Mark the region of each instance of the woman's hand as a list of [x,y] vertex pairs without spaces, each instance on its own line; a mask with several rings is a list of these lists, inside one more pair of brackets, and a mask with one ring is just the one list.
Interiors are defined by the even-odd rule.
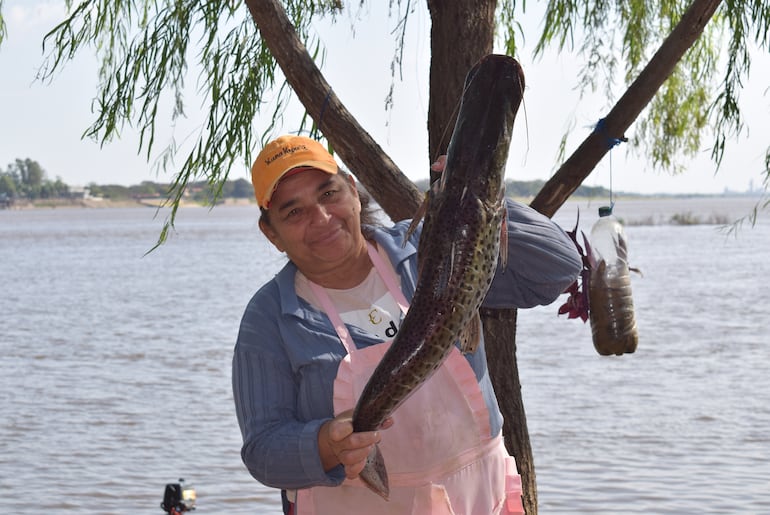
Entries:
[[[352,417],[352,410],[349,410],[326,422],[320,427],[318,435],[319,451],[324,470],[330,470],[341,463],[345,469],[346,477],[350,479],[356,478],[364,467],[367,457],[373,446],[381,440],[379,431],[359,432],[353,432]],[[392,426],[392,419],[388,418],[382,425],[382,430]]]
[[443,172],[446,166],[447,155],[440,155],[435,162],[431,164],[430,168],[432,171],[439,172]]

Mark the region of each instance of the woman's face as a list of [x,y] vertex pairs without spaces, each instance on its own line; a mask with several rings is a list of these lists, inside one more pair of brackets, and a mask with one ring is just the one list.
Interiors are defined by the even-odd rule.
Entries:
[[309,277],[335,270],[349,259],[355,259],[365,247],[365,241],[361,232],[360,219],[361,204],[352,177],[345,177],[341,174],[331,175],[315,168],[290,175],[279,182],[271,198],[269,210],[269,224],[260,221],[260,227],[269,240],[281,251],[286,253],[302,272]]

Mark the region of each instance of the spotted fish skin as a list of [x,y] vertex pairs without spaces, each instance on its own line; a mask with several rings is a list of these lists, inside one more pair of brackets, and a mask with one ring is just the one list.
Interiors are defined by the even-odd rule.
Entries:
[[[518,62],[508,56],[488,55],[481,59],[467,75],[459,114],[448,149],[446,165],[437,188],[427,193],[427,208],[418,249],[418,281],[410,307],[392,344],[370,378],[354,410],[353,426],[355,432],[376,430],[445,360],[462,334],[478,320],[478,311],[495,274],[505,225],[504,176],[513,125],[524,87],[524,77]],[[376,493],[387,499],[389,494],[386,469],[380,450],[375,446],[360,477]]]

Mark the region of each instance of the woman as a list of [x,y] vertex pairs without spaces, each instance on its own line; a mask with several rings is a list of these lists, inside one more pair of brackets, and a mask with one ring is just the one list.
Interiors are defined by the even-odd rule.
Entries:
[[[366,198],[357,191],[353,178],[339,170],[332,156],[315,140],[297,136],[282,136],[265,146],[252,167],[253,186],[262,212],[259,227],[272,244],[291,261],[253,296],[243,316],[233,361],[233,385],[236,411],[243,437],[242,458],[250,473],[263,484],[282,489],[285,513],[341,514],[346,513],[429,513],[464,514],[521,513],[520,484],[513,459],[507,455],[501,439],[502,420],[487,372],[483,341],[472,354],[463,355],[455,348],[446,363],[394,413],[379,431],[353,433],[350,412],[364,383],[396,332],[416,287],[418,230],[407,239],[408,220],[387,228],[362,223],[367,221]],[[579,275],[581,260],[569,237],[546,217],[508,199],[508,264],[505,273],[495,277],[484,306],[525,308],[553,302]],[[391,483],[389,502],[366,489],[357,477],[371,448],[379,443],[385,458]]]

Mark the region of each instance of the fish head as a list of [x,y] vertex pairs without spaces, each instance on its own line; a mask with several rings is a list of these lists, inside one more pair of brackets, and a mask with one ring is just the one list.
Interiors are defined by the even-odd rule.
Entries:
[[[451,185],[471,191],[478,198],[492,203],[502,197],[505,169],[513,125],[521,100],[525,82],[522,68],[515,59],[504,55],[490,54],[478,61],[466,76],[462,101],[452,140],[448,149],[447,166],[442,175],[442,190]],[[474,131],[462,130],[463,125],[476,128]]]

